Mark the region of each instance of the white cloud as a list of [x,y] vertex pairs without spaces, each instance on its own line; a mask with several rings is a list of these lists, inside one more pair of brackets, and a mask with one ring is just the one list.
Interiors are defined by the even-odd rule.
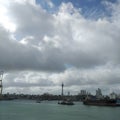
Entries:
[[[74,68],[70,68],[65,71],[61,73],[48,73],[32,71],[23,71],[6,73],[4,76],[4,83],[3,81],[4,88],[4,92],[10,92],[8,91],[9,89],[11,93],[12,91],[12,90],[16,88],[17,89],[13,92],[21,92],[28,93],[27,89],[29,89],[31,93],[35,93],[35,91],[37,95],[40,91],[40,95],[41,94],[45,92],[49,92],[56,94],[60,94],[61,92],[61,83],[63,82],[65,87],[64,89],[66,95],[68,91],[72,94],[78,94],[81,89],[86,89],[91,92],[94,93],[95,91],[99,86],[100,89],[101,87],[104,92],[104,94],[114,91],[118,93],[120,92],[120,85],[119,87],[120,81],[119,82],[120,76],[120,70],[119,66],[114,66],[110,64],[105,65],[107,66],[103,66],[97,67],[93,69],[82,69],[82,70]],[[113,70],[114,68],[114,72]]]

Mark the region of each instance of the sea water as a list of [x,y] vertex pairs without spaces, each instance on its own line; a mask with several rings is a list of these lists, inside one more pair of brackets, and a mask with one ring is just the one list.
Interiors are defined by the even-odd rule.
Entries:
[[82,104],[82,102],[76,102],[75,105],[72,106],[62,105],[57,104],[57,101],[43,101],[40,103],[36,103],[36,101],[14,100],[12,101],[0,101],[0,120],[120,120],[120,107],[113,107],[87,106]]

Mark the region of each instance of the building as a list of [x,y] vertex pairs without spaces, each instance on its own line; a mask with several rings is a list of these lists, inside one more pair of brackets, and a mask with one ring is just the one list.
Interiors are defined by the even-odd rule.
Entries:
[[117,94],[113,92],[109,95],[110,99],[116,99],[117,98]]
[[102,93],[100,88],[99,87],[96,91],[96,98],[98,99],[102,99],[103,97]]
[[87,95],[87,94],[86,90],[81,90],[80,93],[80,95]]

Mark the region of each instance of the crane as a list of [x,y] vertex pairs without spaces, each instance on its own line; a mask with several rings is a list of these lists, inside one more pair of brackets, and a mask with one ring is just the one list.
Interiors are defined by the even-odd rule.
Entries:
[[2,93],[3,87],[2,83],[3,77],[3,73],[5,72],[1,71],[0,72],[0,100],[2,97]]

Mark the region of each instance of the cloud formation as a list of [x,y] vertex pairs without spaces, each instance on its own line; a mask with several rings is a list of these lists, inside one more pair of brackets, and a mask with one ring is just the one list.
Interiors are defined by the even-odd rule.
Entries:
[[[47,87],[53,86],[50,89],[52,90],[58,86],[63,82],[68,86],[74,91],[72,87],[76,85],[76,89],[81,89],[78,87],[84,88],[101,85],[103,88],[110,85],[110,86],[114,84],[119,91],[119,84],[120,75],[119,77],[120,70],[119,66],[120,62],[120,57],[119,53],[120,49],[119,41],[120,35],[119,33],[120,29],[120,17],[119,10],[120,2],[118,1],[117,3],[103,2],[108,10],[113,14],[110,16],[105,16],[101,18],[95,19],[86,18],[82,15],[81,10],[74,7],[72,3],[63,3],[59,6],[58,10],[53,13],[49,13],[47,10],[43,9],[41,5],[36,3],[34,0],[29,1],[25,0],[21,2],[18,0],[10,1],[6,0],[0,4],[4,7],[8,16],[7,25],[12,25],[9,27],[6,27],[1,20],[0,33],[0,68],[6,72],[4,79],[4,85],[8,90],[13,91],[13,88],[28,88],[32,87],[35,89],[40,86]],[[54,4],[50,1],[47,3],[52,7]],[[43,73],[44,78],[40,77]],[[10,27],[14,28],[13,31]]]

